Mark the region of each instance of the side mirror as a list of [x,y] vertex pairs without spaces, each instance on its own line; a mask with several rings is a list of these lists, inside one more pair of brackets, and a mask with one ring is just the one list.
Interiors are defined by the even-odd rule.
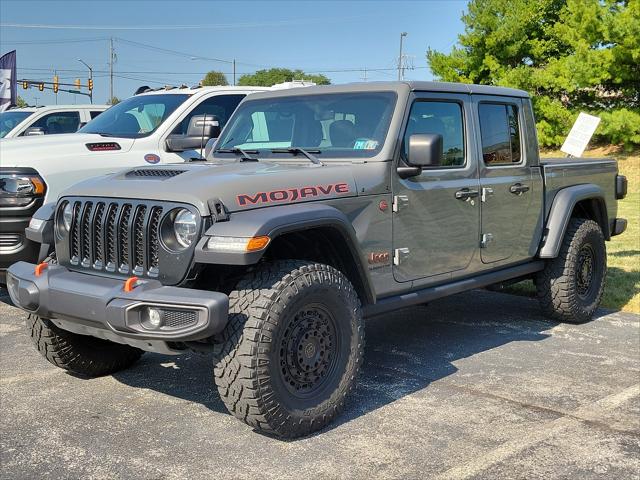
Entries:
[[220,131],[220,123],[217,117],[213,115],[196,115],[191,118],[185,135],[177,134],[170,135],[166,140],[166,147],[168,151],[175,152],[181,152],[191,150],[203,149],[207,143],[212,138],[218,138]]
[[26,136],[36,136],[45,135],[45,130],[41,127],[28,127],[30,128],[26,129],[23,135]]
[[443,137],[439,134],[414,134],[409,137],[408,159],[408,163],[413,166],[420,167],[432,167],[441,165],[443,156]]
[[220,123],[218,118],[214,115],[196,115],[191,118],[188,126],[186,136],[203,136],[207,138],[217,138],[220,133]]
[[398,175],[404,179],[422,174],[422,169],[426,167],[432,167],[441,165],[443,156],[443,137],[439,134],[414,134],[409,137],[407,166],[403,165],[398,166],[397,171]]

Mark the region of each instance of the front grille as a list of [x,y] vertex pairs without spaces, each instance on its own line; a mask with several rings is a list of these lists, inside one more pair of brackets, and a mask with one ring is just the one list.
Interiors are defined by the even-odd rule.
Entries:
[[16,249],[22,245],[23,241],[23,236],[19,234],[7,233],[0,233],[0,251],[7,251]]
[[126,177],[156,178],[171,178],[185,172],[187,170],[169,169],[138,169],[130,171],[126,175]]
[[159,273],[160,249],[160,229],[163,212],[168,211],[165,207],[124,201],[120,202],[72,200],[73,216],[71,230],[68,236],[68,245],[69,261],[71,265],[114,273],[157,277]]
[[164,326],[171,328],[181,328],[190,326],[196,324],[198,319],[197,312],[193,311],[183,310],[163,310],[163,320]]

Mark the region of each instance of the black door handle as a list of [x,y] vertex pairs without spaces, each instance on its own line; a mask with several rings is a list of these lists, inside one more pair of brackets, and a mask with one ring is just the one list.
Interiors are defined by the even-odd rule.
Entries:
[[472,190],[468,188],[464,188],[454,193],[455,194],[455,198],[459,200],[467,201],[468,200],[476,197],[479,195],[479,191],[475,190]]
[[520,195],[528,191],[529,191],[530,187],[526,185],[520,183],[516,183],[516,184],[510,186],[509,192],[513,194]]

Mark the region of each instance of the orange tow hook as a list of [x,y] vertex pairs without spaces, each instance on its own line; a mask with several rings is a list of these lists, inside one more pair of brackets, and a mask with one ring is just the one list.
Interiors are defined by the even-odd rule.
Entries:
[[125,281],[124,287],[124,291],[128,293],[132,291],[137,285],[138,280],[139,282],[139,277],[134,276],[129,278]]
[[37,277],[41,276],[42,272],[48,267],[48,263],[47,262],[43,262],[35,266],[34,272]]

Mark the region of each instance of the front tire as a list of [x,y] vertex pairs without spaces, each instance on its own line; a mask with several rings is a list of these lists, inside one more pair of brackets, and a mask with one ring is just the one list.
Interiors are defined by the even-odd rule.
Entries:
[[364,331],[359,299],[349,280],[339,271],[329,266],[312,262],[288,260],[264,265],[242,279],[230,296],[229,322],[216,347],[215,381],[222,400],[231,413],[249,425],[263,432],[287,438],[303,436],[322,428],[334,419],[343,408],[347,396],[353,388],[363,355]]
[[594,221],[581,218],[572,218],[568,226],[558,256],[547,262],[544,270],[539,273],[536,279],[537,294],[544,313],[557,321],[580,324],[589,321],[600,303],[604,289],[606,273],[606,248],[603,234],[599,225]]
[[30,313],[27,319],[27,330],[34,344],[43,357],[55,366],[85,377],[97,377],[111,374],[127,368],[137,361],[144,352],[133,347],[85,335],[76,334],[59,328],[49,320]]

